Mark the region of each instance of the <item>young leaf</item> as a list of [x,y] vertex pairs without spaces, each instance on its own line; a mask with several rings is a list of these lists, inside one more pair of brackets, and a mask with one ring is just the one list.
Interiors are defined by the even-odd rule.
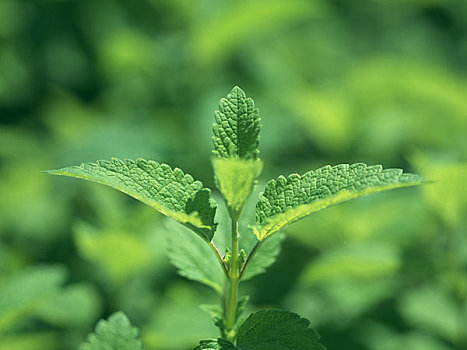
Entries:
[[133,160],[122,160],[113,158],[109,161],[97,161],[97,163],[86,163],[61,169],[48,171],[46,172],[55,175],[61,175],[80,178],[106,185],[121,191],[152,207],[167,216],[185,225],[194,231],[204,239],[210,241],[213,237],[216,226],[214,219],[217,206],[210,196],[210,190],[203,187],[202,183],[195,180],[189,175],[177,168],[173,169],[167,165],[141,159]]
[[123,312],[116,312],[109,317],[108,320],[100,320],[97,325],[94,333],[90,334],[86,343],[80,345],[79,350],[142,350],[143,348],[142,344],[139,338],[139,331],[131,325],[129,320]]
[[294,222],[312,213],[333,205],[364,195],[391,189],[422,184],[422,179],[419,175],[405,173],[400,169],[383,169],[381,165],[369,166],[362,163],[356,163],[351,165],[341,164],[332,167],[328,165],[314,171],[310,171],[301,176],[297,174],[290,175],[286,178],[281,176],[276,180],[269,181],[256,206],[256,221],[257,225],[254,230],[259,240],[269,236],[286,225]]
[[204,340],[200,341],[200,345],[193,349],[195,350],[237,350],[237,348],[233,344],[226,340],[222,339],[218,338],[220,339],[212,339]]
[[242,210],[244,204],[250,195],[256,182],[255,180],[261,172],[263,164],[261,160],[247,160],[231,158],[227,159],[219,158],[212,158],[213,166],[215,175],[216,185],[222,194],[225,200],[230,212],[238,216]]
[[320,337],[317,332],[310,328],[310,322],[296,314],[291,312],[280,310],[262,310],[250,315],[246,321],[241,325],[238,331],[237,343],[237,347],[242,350],[326,350],[318,341]]
[[230,158],[257,159],[259,152],[258,150],[260,125],[259,112],[251,98],[247,98],[243,90],[236,85],[226,97],[221,99],[219,106],[219,110],[215,110],[215,122],[213,126],[213,135],[214,153],[221,158]]
[[222,287],[224,283],[224,274],[216,258],[208,245],[203,240],[196,236],[191,234],[187,229],[174,223],[166,222],[164,233],[166,234],[168,255],[171,262],[177,269],[180,275],[189,279],[200,282],[212,288],[221,295]]

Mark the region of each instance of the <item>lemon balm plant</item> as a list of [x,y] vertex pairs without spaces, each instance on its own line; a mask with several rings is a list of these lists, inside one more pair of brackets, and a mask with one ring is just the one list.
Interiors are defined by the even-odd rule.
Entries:
[[[183,276],[205,283],[222,295],[220,305],[204,307],[211,315],[220,332],[220,337],[201,341],[195,349],[200,350],[218,349],[227,350],[286,350],[295,349],[308,350],[325,349],[320,343],[318,333],[311,328],[309,321],[292,312],[281,310],[261,310],[246,316],[245,308],[248,298],[239,296],[239,284],[244,280],[252,277],[273,262],[280,243],[280,231],[283,227],[315,212],[336,204],[364,195],[396,188],[418,185],[423,181],[418,175],[405,173],[399,169],[383,169],[380,165],[368,166],[362,163],[327,166],[298,175],[281,176],[268,182],[256,203],[256,222],[251,232],[239,232],[239,221],[246,201],[251,194],[262,168],[258,147],[259,143],[260,123],[259,113],[252,100],[238,87],[234,87],[226,98],[222,98],[214,115],[213,134],[214,156],[212,160],[216,185],[225,201],[231,221],[230,246],[224,253],[220,251],[213,240],[217,227],[215,219],[217,204],[211,197],[211,191],[180,169],[152,161],[114,159],[83,164],[47,172],[51,174],[80,178],[110,186],[135,198],[187,227],[199,236],[192,247],[190,242],[175,242],[181,248],[185,243],[188,254],[172,249],[171,260]],[[107,319],[99,322],[94,333],[90,335],[86,343],[82,344],[80,350],[102,350],[106,349],[135,350],[143,347],[136,330],[123,313],[117,312]],[[210,271],[214,268],[222,271],[226,283],[218,283],[212,280]],[[240,249],[242,239],[256,240],[249,252]],[[205,251],[195,248],[200,242],[206,247]],[[214,258],[216,267],[210,263]]]

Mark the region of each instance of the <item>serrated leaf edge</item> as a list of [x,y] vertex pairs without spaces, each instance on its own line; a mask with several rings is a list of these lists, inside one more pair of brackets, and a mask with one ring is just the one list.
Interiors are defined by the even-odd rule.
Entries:
[[[262,224],[253,226],[253,232],[260,241],[261,241],[288,225],[293,223],[313,213],[334,205],[362,196],[370,194],[398,188],[410,187],[426,183],[422,178],[415,174],[407,173],[402,173],[400,174],[408,178],[412,176],[418,179],[411,182],[403,182],[392,184],[369,187],[363,190],[349,191],[351,190],[342,190],[335,194],[327,198],[316,200],[308,204],[303,204],[293,208],[290,208],[281,213],[273,215],[265,220]],[[301,177],[305,175],[291,174],[286,178],[282,175],[277,179],[282,178],[287,179],[293,176],[299,176]],[[262,192],[259,197],[261,199],[264,192]],[[278,181],[274,179],[268,182],[268,184],[272,181]],[[392,170],[390,168],[383,170]]]
[[[149,206],[163,214],[183,224],[189,228],[196,231],[196,229],[206,229],[214,232],[217,225],[215,222],[213,226],[204,225],[202,222],[198,212],[194,211],[193,213],[188,214],[168,209],[161,205],[157,201],[153,201],[143,197],[136,193],[130,193],[125,189],[112,186],[103,181],[101,181],[85,175],[71,172],[70,169],[85,169],[85,166],[100,166],[99,162],[107,162],[107,160],[99,160],[95,162],[81,163],[80,165],[67,167],[54,170],[46,170],[41,173],[78,178],[108,186],[128,195]],[[169,165],[165,163],[159,163],[152,161],[146,161],[149,162],[153,162],[163,166],[169,167],[172,172],[180,171],[184,177],[190,177],[193,179],[190,174],[186,174],[178,167],[173,168]],[[136,160],[126,159],[120,159],[113,157],[109,161],[124,161],[122,162],[132,161],[136,163],[141,161],[145,161],[147,160],[138,157]],[[192,180],[201,184],[202,190],[207,190],[210,196],[211,193],[211,189],[203,187],[202,182],[198,180]],[[204,239],[207,240],[203,235],[199,235]],[[211,197],[209,201],[214,201]]]

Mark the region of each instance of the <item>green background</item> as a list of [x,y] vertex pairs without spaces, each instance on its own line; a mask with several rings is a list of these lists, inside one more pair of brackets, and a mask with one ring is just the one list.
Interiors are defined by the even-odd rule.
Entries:
[[267,180],[280,174],[299,173],[328,164],[360,162],[403,168],[434,181],[420,188],[404,189],[366,197],[322,211],[285,229],[287,236],[277,263],[264,274],[242,286],[241,291],[251,295],[251,311],[261,308],[286,308],[310,319],[329,349],[400,350],[459,350],[467,348],[467,103],[467,2],[463,0],[308,0],[202,0],[84,0],[78,1],[0,0],[0,350],[75,350],[99,318],[123,309],[140,330],[147,350],[191,349],[200,339],[219,335],[198,304],[217,303],[217,296],[208,288],[178,276],[166,257],[166,235],[180,227],[167,223],[157,212],[115,191],[93,184],[45,175],[38,172],[98,159],[143,157],[179,167],[214,189],[211,164],[211,128],[217,101],[235,85],[240,85],[259,107],[263,125],[260,146],[264,167],[257,193]]

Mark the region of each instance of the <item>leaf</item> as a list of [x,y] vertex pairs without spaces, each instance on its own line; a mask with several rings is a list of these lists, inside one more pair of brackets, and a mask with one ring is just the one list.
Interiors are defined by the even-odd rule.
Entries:
[[455,343],[464,331],[465,325],[462,321],[461,311],[449,294],[436,284],[432,284],[413,289],[404,294],[400,300],[398,307],[401,314],[406,320],[410,324],[416,327],[441,336]]
[[97,291],[91,286],[83,284],[76,284],[67,287],[58,295],[40,308],[37,313],[40,318],[53,325],[65,328],[84,328],[94,323],[98,316],[101,309],[101,303]]
[[147,349],[186,349],[191,348],[201,339],[209,338],[211,334],[217,334],[218,330],[211,320],[204,312],[200,311],[199,304],[211,304],[219,302],[219,296],[213,293],[206,293],[205,291],[194,288],[188,283],[173,283],[166,287],[162,295],[158,296],[157,312],[152,312],[150,319],[144,329],[144,342]]
[[173,169],[168,165],[142,159],[132,160],[122,160],[113,158],[109,161],[97,161],[97,163],[85,163],[78,166],[73,166],[45,172],[55,175],[61,175],[80,178],[106,185],[121,191],[152,207],[167,216],[185,225],[194,231],[204,239],[208,241],[212,239],[216,226],[214,219],[217,206],[210,196],[210,190],[203,187],[202,183],[193,179],[191,175],[185,174],[178,168]]
[[11,333],[5,336],[0,338],[0,350],[63,350],[63,336],[57,332],[47,331],[41,331],[39,332],[15,333]]
[[302,278],[311,283],[335,280],[358,279],[373,279],[380,276],[390,275],[396,271],[401,265],[400,258],[397,251],[390,245],[379,243],[369,243],[360,245],[353,245],[329,249],[318,257],[304,270]]
[[150,267],[153,262],[152,252],[147,243],[138,236],[127,232],[112,229],[102,230],[83,222],[78,222],[74,228],[74,238],[75,244],[81,256],[95,265],[98,269],[102,269],[107,277],[114,283],[122,283],[128,280],[129,278],[138,274]]
[[255,276],[264,273],[268,267],[274,263],[281,250],[281,244],[285,238],[285,234],[277,234],[267,239],[260,247],[249,263],[242,279],[244,281],[250,279]]
[[[288,26],[299,23],[301,19],[320,16],[324,8],[320,1],[314,1],[290,0],[285,2],[281,0],[257,0],[253,1],[237,1],[219,3],[216,9],[216,15],[207,17],[195,25],[193,29],[192,48],[194,58],[201,64],[210,65],[214,63],[218,64],[233,55],[241,54],[242,50],[254,49],[255,43],[261,42],[265,36],[280,37]],[[266,53],[264,59],[271,59]]]
[[467,162],[436,162],[429,159],[420,154],[417,154],[413,157],[417,168],[422,174],[436,182],[434,186],[425,186],[422,192],[425,198],[427,205],[433,209],[447,225],[453,228],[459,227],[465,219],[465,213],[467,209],[467,188],[464,184],[467,174]]
[[293,174],[287,177],[281,176],[276,180],[272,180],[267,183],[264,193],[261,194],[256,206],[256,226],[254,231],[259,240],[264,239],[288,224],[292,223],[312,213],[333,205],[364,195],[391,189],[422,184],[422,179],[419,175],[405,173],[400,169],[383,169],[381,165],[369,166],[362,163],[350,164],[341,164],[332,167],[328,165],[313,171],[309,171],[303,175]]
[[280,310],[262,310],[250,315],[246,321],[241,325],[238,331],[237,343],[237,347],[242,350],[323,350],[325,349],[318,341],[320,337],[317,332],[310,328],[310,322],[296,314],[291,312]]
[[220,100],[219,109],[215,111],[215,122],[213,126],[213,135],[214,153],[221,158],[230,158],[257,159],[259,153],[258,149],[260,125],[259,112],[251,98],[247,98],[243,90],[236,85],[226,97]]
[[242,210],[244,204],[250,195],[256,182],[256,179],[261,172],[263,164],[261,160],[247,160],[231,158],[227,159],[219,158],[212,158],[213,166],[215,175],[216,185],[222,194],[225,200],[230,212],[238,217]]
[[27,269],[2,282],[0,289],[0,333],[7,329],[13,324],[23,318],[31,315],[45,303],[51,300],[59,291],[60,286],[64,283],[66,277],[66,273],[64,269],[60,267],[42,266]]
[[139,331],[131,325],[129,320],[125,314],[121,311],[113,314],[106,320],[100,320],[97,325],[94,333],[90,334],[86,343],[80,345],[79,350],[142,350],[143,348],[141,341],[139,339]]
[[235,350],[238,348],[227,340],[222,339],[218,338],[220,339],[212,339],[204,340],[200,341],[200,345],[199,345],[193,349],[195,350]]
[[194,236],[185,228],[167,221],[164,232],[167,240],[167,251],[170,261],[177,269],[180,275],[189,279],[200,282],[212,288],[221,295],[224,282],[224,275],[218,261],[208,245],[198,237]]

